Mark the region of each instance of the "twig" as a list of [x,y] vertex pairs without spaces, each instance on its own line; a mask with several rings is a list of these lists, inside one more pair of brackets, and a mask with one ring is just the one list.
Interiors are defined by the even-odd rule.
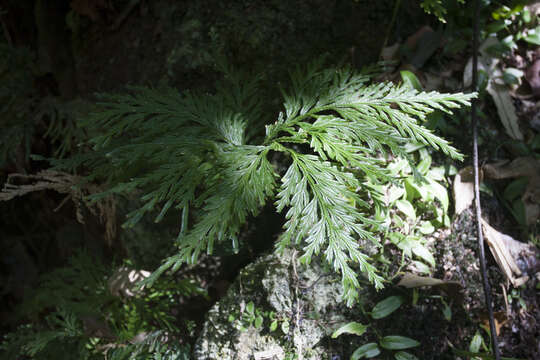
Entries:
[[385,35],[384,41],[380,52],[379,59],[383,58],[382,57],[383,52],[386,47],[387,46],[390,35],[395,23],[397,18],[397,14],[401,4],[401,0],[395,0],[395,2],[392,17],[389,25],[387,28],[387,32]]
[[139,4],[140,0],[131,0],[124,8],[119,16],[109,30],[113,31],[118,30],[125,20],[135,7]]
[[0,20],[4,34],[6,40],[9,46],[9,47],[13,47],[13,41],[9,32],[9,30],[2,16],[8,12],[2,9],[4,8],[0,8]]
[[[498,345],[497,335],[494,321],[490,286],[488,280],[486,268],[484,242],[481,223],[481,210],[479,186],[478,151],[478,137],[477,122],[478,122],[476,110],[477,101],[473,99],[471,109],[471,116],[473,131],[473,156],[474,184],[476,219],[478,244],[480,265],[486,306],[488,311],[492,347],[495,360],[500,360],[500,355]],[[478,25],[480,10],[480,0],[475,0],[474,4],[473,47],[473,68],[472,85],[474,90],[477,90],[478,74]]]

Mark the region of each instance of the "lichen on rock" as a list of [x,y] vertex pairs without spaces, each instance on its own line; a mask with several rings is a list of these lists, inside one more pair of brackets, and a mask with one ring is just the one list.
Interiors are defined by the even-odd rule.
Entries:
[[[329,322],[345,322],[341,299],[342,288],[336,276],[326,272],[322,265],[314,259],[309,267],[299,265],[295,250],[285,250],[280,254],[273,253],[262,258],[242,270],[224,298],[214,305],[209,312],[201,334],[195,346],[194,353],[196,359],[285,359],[288,354],[300,354],[305,359],[317,359],[324,355],[324,348],[317,348],[317,344],[328,334]],[[253,319],[258,316],[262,318],[262,323],[258,324]],[[248,310],[250,302],[252,308]],[[273,321],[275,329],[271,326]]]

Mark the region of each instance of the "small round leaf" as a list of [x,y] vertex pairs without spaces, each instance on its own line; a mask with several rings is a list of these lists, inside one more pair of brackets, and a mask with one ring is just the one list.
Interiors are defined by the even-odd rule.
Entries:
[[263,317],[260,315],[256,317],[255,320],[254,324],[257,329],[261,327],[263,323]]
[[248,314],[254,314],[254,308],[255,310],[254,304],[251,300],[246,306],[246,310]]
[[427,235],[432,233],[435,231],[435,227],[433,225],[430,221],[422,221],[420,225],[419,230],[422,234]]

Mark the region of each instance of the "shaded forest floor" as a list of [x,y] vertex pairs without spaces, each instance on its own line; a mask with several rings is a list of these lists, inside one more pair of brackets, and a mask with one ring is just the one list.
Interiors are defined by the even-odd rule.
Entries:
[[[268,110],[279,107],[277,90],[290,69],[325,54],[331,64],[362,68],[379,60],[384,45],[409,45],[408,51],[394,52],[387,46],[382,56],[397,62],[391,70],[382,74],[381,79],[400,81],[399,70],[413,70],[427,89],[449,92],[462,90],[463,71],[470,54],[470,46],[450,53],[444,48],[450,42],[437,20],[424,14],[415,1],[403,1],[392,29],[387,24],[394,10],[394,1],[301,1],[291,4],[281,1],[130,1],[79,0],[71,2],[71,7],[57,7],[38,0],[36,10],[27,12],[35,4],[31,1],[7,7],[13,16],[2,18],[12,47],[27,46],[32,50],[34,62],[31,97],[60,108],[66,104],[83,113],[97,99],[96,93],[122,93],[130,84],[157,87],[171,86],[181,90],[213,91],[224,59],[231,66],[252,73],[262,73],[268,84]],[[176,218],[157,225],[147,222],[144,234],[159,233],[161,237],[155,244],[128,246],[138,234],[120,235],[120,227],[111,239],[104,239],[105,226],[97,219],[77,222],[77,208],[70,203],[58,208],[64,197],[50,190],[0,204],[2,241],[2,279],[7,284],[2,294],[2,332],[12,331],[18,323],[13,311],[37,283],[39,275],[65,264],[78,248],[86,248],[95,256],[111,262],[127,256],[140,268],[152,271],[173,248],[166,242],[177,229]],[[431,244],[438,262],[435,277],[460,282],[466,289],[452,320],[445,318],[436,290],[420,307],[426,311],[404,314],[403,333],[408,322],[423,322],[425,333],[414,333],[415,339],[444,348],[459,338],[470,339],[485,322],[482,289],[467,288],[468,284],[480,285],[474,242],[474,223],[462,217],[455,218],[450,229],[439,232],[438,243]],[[180,271],[182,276],[192,276],[208,294],[183,302],[174,316],[188,318],[195,324],[184,335],[190,344],[194,342],[210,306],[222,297],[240,269],[270,249],[281,228],[282,217],[264,212],[246,227],[246,247],[238,256],[227,253],[215,258],[203,258],[199,266]],[[514,357],[532,359],[540,357],[540,314],[537,281],[532,279],[520,288],[510,290],[493,257],[488,253],[489,272],[500,329],[501,352]],[[480,159],[488,162],[525,156],[519,142],[509,140],[497,119],[497,108],[488,98],[482,108]],[[28,158],[29,153],[52,156],[60,140],[48,142],[45,137],[52,117],[48,114],[37,119],[28,147],[19,149],[0,171],[1,182],[12,172],[35,173],[45,167],[44,163]],[[538,239],[537,228],[528,231],[528,239],[510,210],[493,195],[483,195],[488,221],[500,231],[523,241]],[[471,154],[468,112],[460,112],[452,122],[434,122],[436,130],[451,141],[465,154]],[[521,123],[533,124],[535,117],[534,97],[516,101]],[[508,62],[523,61],[529,65],[533,62],[524,51],[520,61],[517,56],[507,58]],[[538,128],[527,125],[526,136],[537,136]],[[122,217],[123,206],[129,210],[129,204],[119,204],[117,216]],[[533,279],[538,264],[527,265]],[[538,158],[538,149],[525,155]],[[453,321],[467,327],[454,329]]]

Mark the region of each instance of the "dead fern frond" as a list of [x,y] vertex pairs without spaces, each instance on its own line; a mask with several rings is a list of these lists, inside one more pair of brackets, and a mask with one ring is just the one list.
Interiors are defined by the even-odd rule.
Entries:
[[45,170],[35,174],[22,174],[16,173],[10,174],[0,194],[0,201],[9,201],[16,197],[26,195],[32,192],[50,190],[67,195],[53,211],[58,211],[67,201],[72,200],[76,210],[76,218],[79,223],[85,224],[85,220],[83,207],[87,209],[90,213],[98,218],[100,223],[104,225],[106,242],[110,246],[116,235],[116,204],[112,196],[106,196],[94,201],[87,200],[89,196],[98,193],[102,193],[104,190],[97,185],[91,183],[83,182],[81,177],[63,172],[51,170]]

